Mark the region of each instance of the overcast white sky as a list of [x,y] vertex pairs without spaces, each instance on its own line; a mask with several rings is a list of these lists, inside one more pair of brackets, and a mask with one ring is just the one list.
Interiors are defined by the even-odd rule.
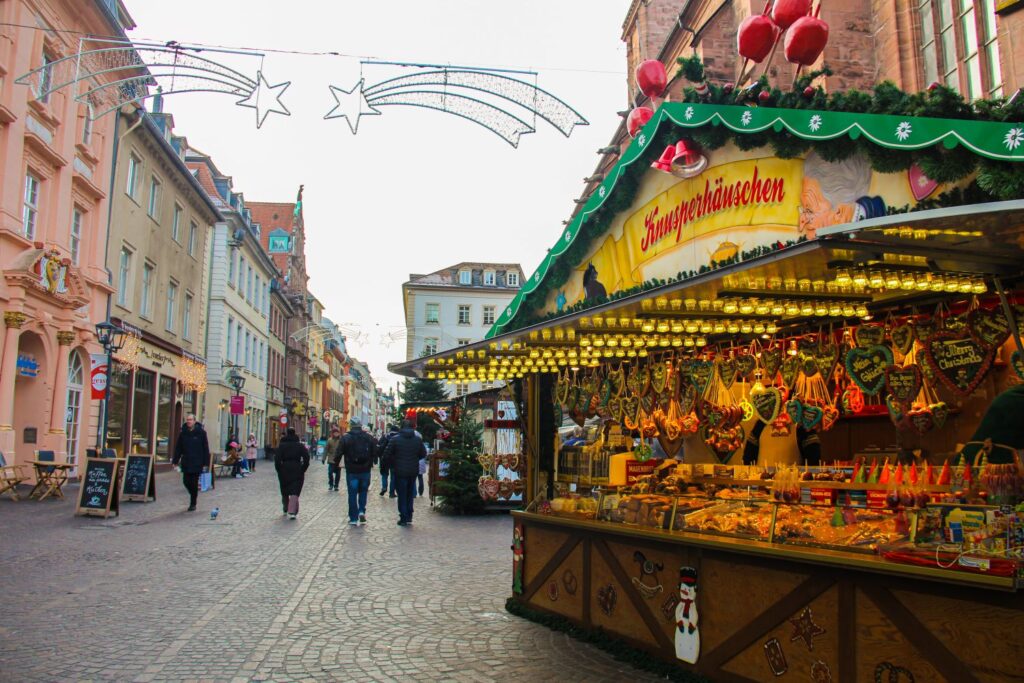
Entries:
[[[400,286],[412,272],[430,272],[461,261],[520,262],[529,276],[558,235],[598,158],[596,150],[608,142],[618,122],[616,111],[626,107],[625,48],[619,37],[628,0],[522,0],[499,2],[460,0],[390,0],[386,2],[231,0],[126,0],[137,25],[132,38],[309,51],[333,51],[376,59],[538,70],[538,85],[575,107],[592,125],[576,128],[569,139],[545,124],[522,138],[517,150],[481,127],[448,114],[410,107],[386,107],[381,116],[361,118],[358,135],[352,136],[343,119],[322,120],[333,104],[328,85],[349,89],[360,77],[359,58],[267,54],[262,67],[270,83],[293,81],[283,100],[293,116],[270,115],[257,132],[253,110],[236,107],[228,96],[183,94],[166,98],[165,109],[175,115],[176,132],[210,155],[248,201],[291,201],[303,183],[310,289],[324,304],[327,316],[366,334],[363,342],[349,344],[350,352],[368,363],[379,384],[389,388],[399,379],[386,372],[386,363],[405,359],[404,338],[387,347],[381,338],[404,329]],[[367,86],[404,72],[391,67],[363,67]],[[238,63],[254,78],[259,62],[244,60]]]

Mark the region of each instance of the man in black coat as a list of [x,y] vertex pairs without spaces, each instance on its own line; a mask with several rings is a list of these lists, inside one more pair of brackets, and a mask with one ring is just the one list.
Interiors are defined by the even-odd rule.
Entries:
[[199,485],[199,478],[204,468],[209,467],[211,462],[209,445],[207,435],[201,424],[197,422],[194,414],[187,415],[176,443],[172,462],[173,466],[180,466],[184,486],[190,494],[190,505],[187,511],[195,511],[196,507]]
[[[394,479],[392,477],[390,488],[388,486],[390,471],[389,466],[385,459],[381,456],[380,461],[381,487],[380,496],[384,496],[386,492],[390,491],[389,498],[395,498],[397,495]],[[390,425],[388,433],[381,438],[378,444],[378,453],[383,454],[389,440],[398,434],[399,430],[398,425]]]
[[293,519],[298,515],[299,499],[304,482],[304,475],[310,464],[310,455],[306,447],[299,439],[293,428],[288,428],[286,434],[280,441],[275,460],[275,468],[278,474],[282,503],[283,512]]
[[362,429],[361,422],[354,418],[350,421],[350,429],[342,438],[337,450],[344,461],[348,494],[349,525],[366,524],[366,506],[372,468],[376,457],[377,444],[373,437]]
[[422,438],[417,435],[410,421],[404,421],[402,430],[388,442],[383,458],[388,461],[398,494],[399,525],[404,526],[411,524],[413,515],[413,500],[415,493],[416,480],[419,472],[419,461],[426,456],[426,450]]

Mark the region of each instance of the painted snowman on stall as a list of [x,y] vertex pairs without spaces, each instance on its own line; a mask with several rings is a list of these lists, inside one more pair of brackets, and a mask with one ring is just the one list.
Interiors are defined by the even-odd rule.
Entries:
[[692,567],[681,567],[680,572],[679,595],[680,601],[676,607],[675,616],[676,629],[675,636],[675,649],[677,658],[691,664],[695,664],[699,656],[700,646],[700,636],[698,628],[697,589],[697,570]]

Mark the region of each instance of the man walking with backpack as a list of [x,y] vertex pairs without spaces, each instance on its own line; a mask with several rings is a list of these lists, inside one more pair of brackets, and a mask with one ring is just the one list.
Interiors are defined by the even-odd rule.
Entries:
[[363,430],[359,420],[354,418],[350,422],[350,430],[342,437],[337,451],[344,462],[346,473],[346,481],[348,493],[349,525],[366,524],[366,507],[372,467],[375,459],[376,443],[372,436]]
[[420,460],[426,457],[426,450],[422,438],[415,432],[412,422],[406,420],[400,433],[389,440],[383,458],[388,461],[396,486],[398,497],[399,520],[397,525],[406,526],[412,524],[413,510],[413,501]]

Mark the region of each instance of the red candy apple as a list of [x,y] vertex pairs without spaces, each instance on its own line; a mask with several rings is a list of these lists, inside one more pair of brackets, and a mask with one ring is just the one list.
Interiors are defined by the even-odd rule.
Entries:
[[642,106],[633,109],[627,116],[627,127],[628,133],[631,138],[636,136],[637,132],[652,118],[654,113],[652,109],[648,107]]
[[798,19],[809,14],[811,7],[811,0],[775,0],[772,10],[771,15],[775,23],[780,29],[784,30],[788,28]]
[[652,98],[660,97],[667,85],[667,75],[664,65],[658,60],[645,60],[636,68],[636,78],[637,84],[640,89],[647,97]]
[[771,50],[775,42],[778,29],[769,17],[762,15],[753,15],[743,20],[739,27],[737,34],[738,53],[746,59],[759,63],[765,59]]
[[784,44],[784,53],[787,61],[803,66],[812,65],[819,57],[824,49],[828,39],[829,28],[826,22],[815,17],[803,16],[795,21],[786,33]]

